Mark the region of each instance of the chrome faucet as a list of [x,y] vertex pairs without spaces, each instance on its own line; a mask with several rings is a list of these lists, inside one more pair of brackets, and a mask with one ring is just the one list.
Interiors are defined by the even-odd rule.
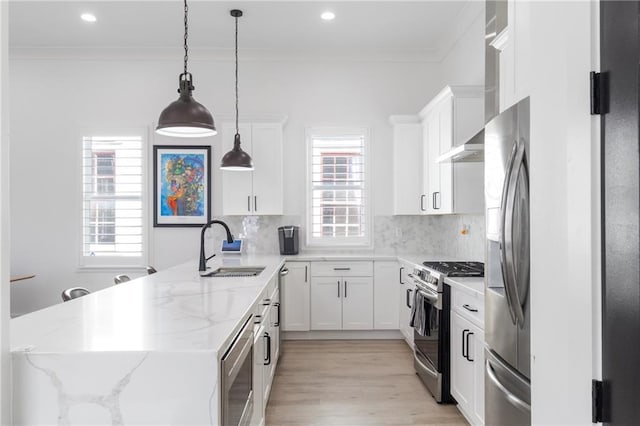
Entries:
[[227,241],[230,245],[234,241],[233,236],[231,233],[227,224],[222,221],[218,220],[211,220],[203,226],[201,232],[201,238],[199,266],[199,271],[202,272],[206,271],[206,265],[207,261],[214,257],[215,253],[209,257],[205,257],[205,250],[204,246],[205,238],[205,231],[213,224],[219,224],[224,227],[227,235]]

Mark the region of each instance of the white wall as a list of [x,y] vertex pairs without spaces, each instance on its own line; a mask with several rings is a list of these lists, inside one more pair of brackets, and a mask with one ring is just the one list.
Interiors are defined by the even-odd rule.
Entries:
[[[76,243],[79,230],[79,138],[84,130],[101,132],[152,125],[161,110],[176,97],[177,80],[181,67],[179,57],[168,60],[92,59],[37,59],[11,56],[11,69],[12,181],[11,192],[12,234],[11,245],[13,273],[36,273],[37,277],[12,287],[13,312],[17,314],[59,302],[62,289],[76,284],[96,289],[110,285],[116,272],[80,273],[76,270],[78,248]],[[310,125],[365,125],[371,128],[373,169],[373,216],[392,214],[391,129],[387,120],[390,114],[416,113],[442,88],[438,82],[438,64],[375,62],[253,62],[240,60],[240,109],[242,114],[286,114],[284,168],[285,215],[302,216],[304,212],[304,193],[305,150],[304,127]],[[190,65],[196,89],[193,95],[218,117],[233,112],[233,63],[224,61],[196,61]],[[195,258],[198,252],[199,230],[192,228],[169,229],[159,228],[152,231],[152,262],[160,268]],[[213,213],[219,215],[221,194],[219,170],[213,168]],[[219,136],[212,138],[214,167],[221,156]],[[177,142],[159,136],[157,143]]]
[[485,11],[483,7],[461,38],[456,43],[452,49],[441,63],[440,72],[442,85],[477,85],[484,86],[485,81],[484,76],[485,72],[484,63],[485,37]]
[[9,237],[10,224],[9,219],[9,138],[8,67],[8,3],[1,0],[0,5],[0,424],[10,424],[11,415],[10,411],[11,405],[11,378],[9,344],[9,316],[10,312],[9,269],[10,250]]
[[598,158],[599,136],[593,123],[599,119],[589,115],[589,74],[594,56],[592,24],[595,7],[588,1],[573,2],[530,2],[531,51],[531,105],[531,244],[532,420],[533,424],[591,424],[591,381],[593,368],[600,356],[594,353],[594,322],[591,315],[599,309],[594,305],[599,299],[599,214]]

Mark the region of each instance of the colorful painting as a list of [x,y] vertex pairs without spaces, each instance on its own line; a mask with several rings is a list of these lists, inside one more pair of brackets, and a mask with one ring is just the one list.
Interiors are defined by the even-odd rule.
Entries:
[[154,226],[203,226],[210,218],[210,199],[209,195],[210,181],[210,146],[154,146]]

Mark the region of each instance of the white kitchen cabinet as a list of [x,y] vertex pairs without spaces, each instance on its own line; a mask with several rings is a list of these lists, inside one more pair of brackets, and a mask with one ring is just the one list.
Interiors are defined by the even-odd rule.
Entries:
[[374,321],[373,328],[378,329],[399,330],[399,305],[392,302],[396,300],[397,290],[399,283],[399,266],[397,262],[393,261],[374,261],[374,286],[373,303]]
[[413,301],[413,293],[415,290],[415,285],[412,279],[408,278],[408,274],[412,272],[413,266],[403,262],[400,267],[399,274],[400,281],[398,287],[397,299],[399,310],[399,328],[408,345],[409,345],[413,351],[413,344],[414,338],[413,329],[409,324],[410,320],[411,308]]
[[311,277],[311,330],[342,330],[342,286],[340,278],[336,277]]
[[[314,262],[311,266],[312,273],[311,284],[311,330],[368,330],[373,329],[373,262]],[[365,274],[369,276],[360,276]]]
[[370,330],[374,328],[373,319],[374,306],[373,293],[373,280],[369,277],[343,277],[342,281],[343,285],[342,310],[342,330]]
[[499,63],[499,110],[502,112],[529,95],[530,51],[530,2],[519,0],[507,0],[507,27],[497,35],[492,43],[492,47],[498,51]]
[[[253,157],[254,171],[222,171],[222,210],[224,215],[283,215],[283,126],[282,122],[270,123],[261,123],[241,123],[239,127],[241,138],[241,148]],[[235,133],[235,123],[224,123],[222,127],[222,150],[224,154],[233,148]]]
[[280,352],[280,321],[282,317],[280,310],[280,291],[278,285],[278,278],[277,274],[271,280],[261,295],[253,308],[254,316],[253,376],[252,381],[254,396],[254,404],[251,425],[260,426],[265,425],[265,411],[272,387]]
[[282,301],[282,331],[310,331],[310,295],[311,291],[310,278],[310,262],[287,262],[286,267],[289,272],[285,278],[281,289]]
[[427,172],[422,175],[424,180],[423,185],[426,193],[421,205],[428,214],[447,214],[480,213],[484,210],[483,163],[462,163],[438,162],[438,157],[446,153],[456,146],[464,143],[484,127],[484,89],[479,86],[447,86],[420,112],[423,122],[423,153],[427,153],[425,163]]
[[265,321],[265,329],[268,334],[267,343],[267,347],[265,351],[267,358],[264,369],[265,397],[265,408],[268,400],[275,375],[277,363],[279,359],[280,347],[280,326],[278,318],[280,316],[279,309],[279,291],[277,288],[269,299],[269,309]]
[[[474,302],[474,296],[470,296],[454,288],[452,297],[451,328],[451,393],[458,403],[458,408],[470,423],[474,425],[484,425],[484,370],[485,360],[484,351],[485,347],[483,330],[479,325],[481,320],[477,317],[480,309],[475,310],[479,302],[483,302],[483,298],[477,298]],[[463,309],[463,304],[472,309]]]
[[423,185],[425,181],[422,177],[425,172],[423,150],[423,132],[421,120],[417,115],[394,115],[388,119],[393,128],[393,167],[394,189],[394,215],[416,215],[426,213],[425,206],[426,191]]

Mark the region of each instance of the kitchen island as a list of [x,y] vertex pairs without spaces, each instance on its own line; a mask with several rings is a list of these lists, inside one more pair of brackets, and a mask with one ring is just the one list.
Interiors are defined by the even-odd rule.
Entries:
[[256,277],[200,278],[196,261],[186,263],[11,320],[11,342],[13,366],[13,419],[15,425],[34,424],[82,425],[93,424],[203,425],[220,423],[219,362],[222,353],[244,324],[265,288],[277,275],[284,262],[280,255],[217,257],[208,262],[212,269],[223,266],[261,266],[266,268]]

